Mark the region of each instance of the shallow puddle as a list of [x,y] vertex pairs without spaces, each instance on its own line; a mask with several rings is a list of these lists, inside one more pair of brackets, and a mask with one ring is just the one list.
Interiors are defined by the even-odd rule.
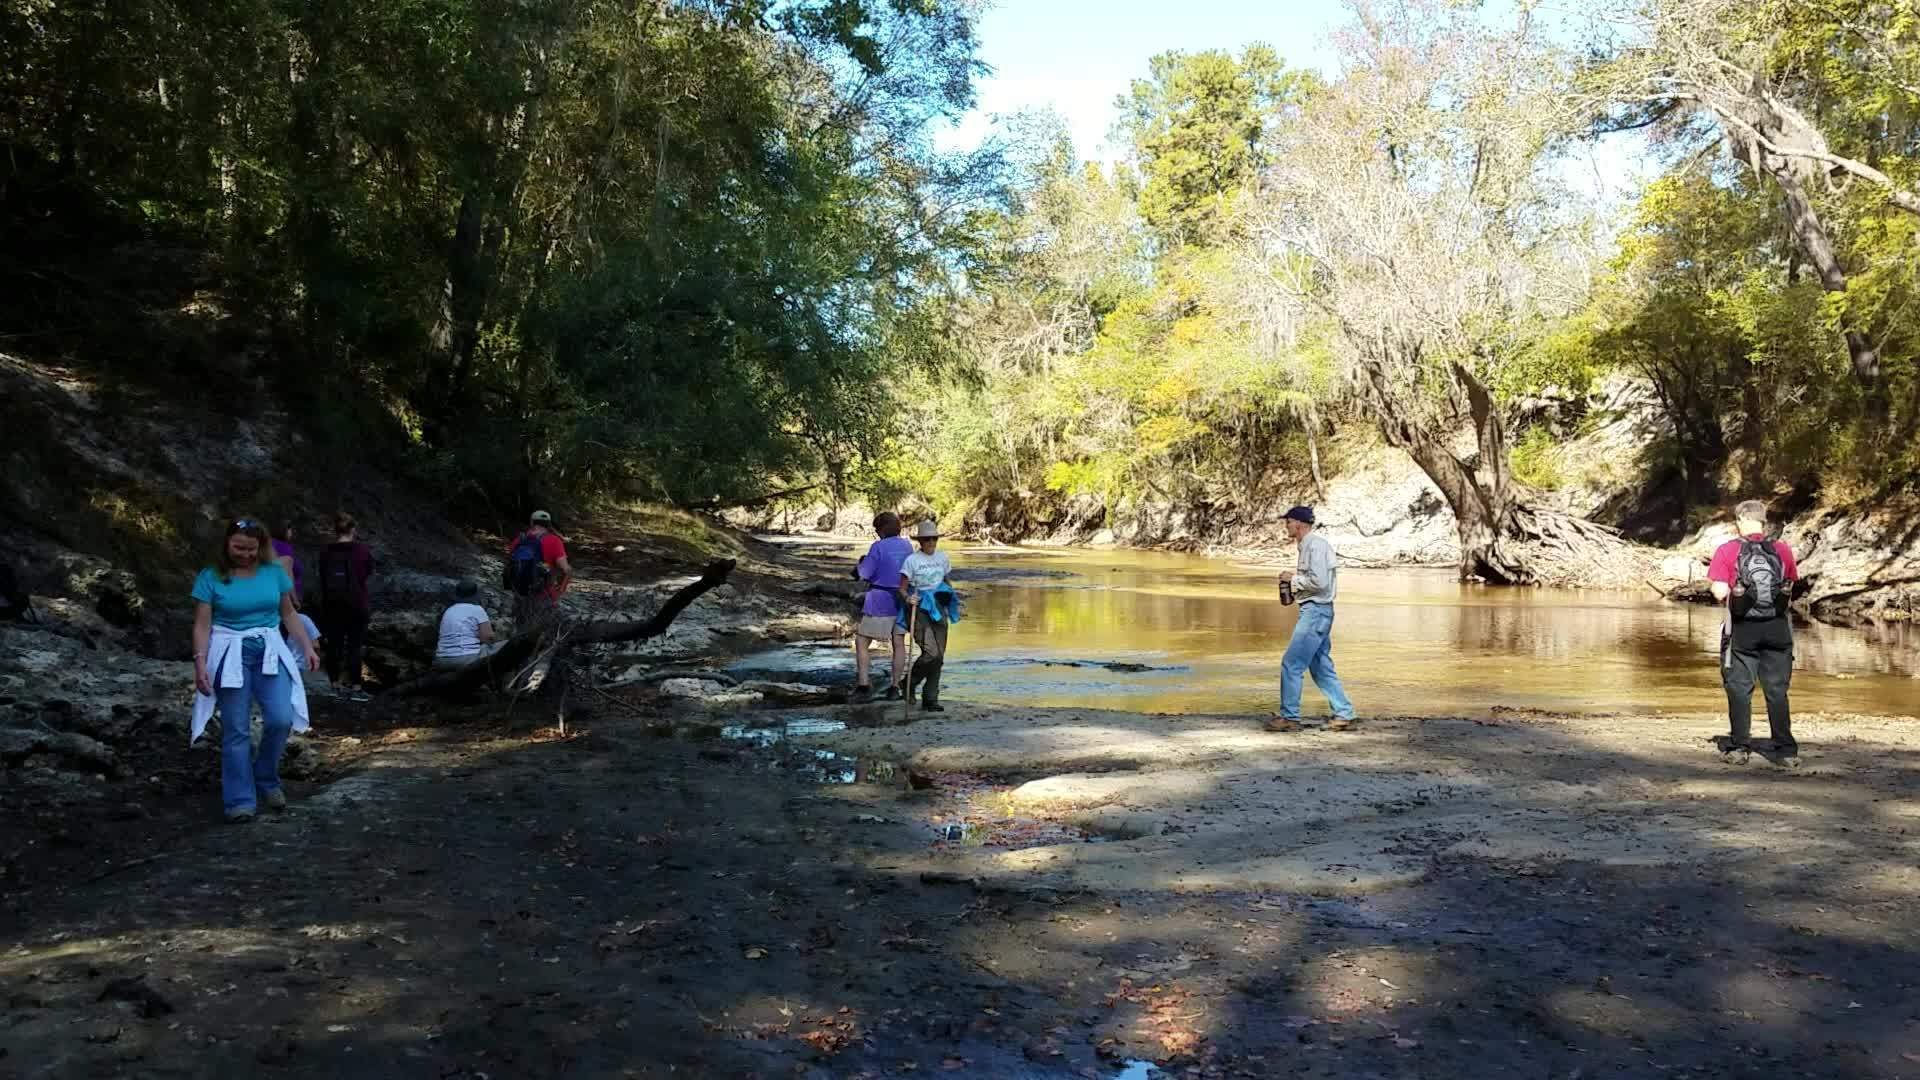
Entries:
[[[1104,840],[1074,826],[1014,811],[1007,797],[1014,785],[971,773],[937,773],[930,775],[913,774],[911,787],[931,790],[934,797],[915,814],[926,822],[932,845],[948,847],[978,847],[1008,850]],[[758,766],[818,783],[839,785],[872,784],[899,787],[909,786],[908,769],[898,764],[801,744],[798,740],[847,730],[845,721],[810,717],[796,717],[765,725],[733,724],[720,729],[721,740],[754,752]]]
[[840,720],[804,717],[796,717],[768,725],[733,724],[721,727],[720,738],[726,742],[764,752],[761,763],[769,768],[824,784],[893,783],[896,777],[894,765],[886,762],[862,762],[858,757],[815,747],[795,745],[793,740],[845,731],[848,725]]

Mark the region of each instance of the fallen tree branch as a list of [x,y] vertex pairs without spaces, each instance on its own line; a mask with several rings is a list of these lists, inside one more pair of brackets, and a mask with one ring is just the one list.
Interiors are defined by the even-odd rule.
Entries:
[[699,579],[676,591],[653,616],[643,621],[599,620],[575,623],[557,619],[519,632],[490,656],[460,668],[430,672],[386,691],[387,695],[406,697],[470,692],[537,665],[550,665],[556,654],[564,649],[583,644],[645,640],[663,634],[683,610],[703,594],[726,581],[737,564],[733,559],[710,562]]
[[712,499],[697,503],[682,504],[681,508],[690,511],[709,512],[730,509],[742,509],[755,508],[790,496],[802,494],[820,488],[820,484],[816,483],[800,487],[776,491],[745,499],[731,500]]

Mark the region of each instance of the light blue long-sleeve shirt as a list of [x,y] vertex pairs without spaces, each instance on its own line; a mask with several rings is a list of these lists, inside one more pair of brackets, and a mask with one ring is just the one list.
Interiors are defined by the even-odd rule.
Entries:
[[1299,543],[1298,563],[1293,583],[1294,592],[1298,602],[1332,604],[1337,591],[1337,559],[1329,542],[1316,531],[1307,534]]

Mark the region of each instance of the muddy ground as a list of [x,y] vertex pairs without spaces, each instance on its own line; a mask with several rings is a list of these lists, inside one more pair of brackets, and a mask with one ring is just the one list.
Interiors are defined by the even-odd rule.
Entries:
[[243,827],[216,826],[211,769],[130,821],[117,806],[93,807],[17,876],[0,913],[0,1074],[23,1076],[884,1076],[915,1073],[1031,1078],[1116,1075],[1124,1059],[1159,1061],[1176,1076],[1920,1077],[1919,758],[1912,720],[1808,717],[1800,769],[1724,761],[1703,742],[1714,717],[1570,719],[1505,713],[1471,720],[1374,721],[1355,733],[1264,734],[1251,719],[969,708],[901,725],[898,709],[833,707],[786,713],[710,718],[641,699],[606,699],[568,734],[512,732],[496,709],[416,711],[323,705],[290,813]]

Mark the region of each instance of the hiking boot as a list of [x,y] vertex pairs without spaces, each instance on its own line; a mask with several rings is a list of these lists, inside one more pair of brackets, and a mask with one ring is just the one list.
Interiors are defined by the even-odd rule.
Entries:
[[1357,725],[1357,721],[1353,718],[1334,718],[1329,720],[1326,726],[1329,731],[1343,732],[1353,730]]
[[922,711],[929,712],[942,712],[946,711],[944,706],[933,700],[923,700],[921,704]]
[[255,819],[256,813],[255,809],[251,807],[242,807],[226,811],[225,816],[225,823],[232,825],[250,823]]
[[1297,732],[1301,730],[1301,725],[1295,720],[1277,716],[1271,716],[1265,722],[1264,727],[1267,732],[1282,733]]
[[872,700],[872,687],[867,685],[856,685],[850,693],[848,699],[850,703],[862,703]]
[[287,807],[287,800],[284,790],[278,789],[263,793],[262,800],[266,807],[276,812],[284,812]]
[[896,684],[890,684],[884,695],[884,700],[891,702],[901,699],[901,688]]

